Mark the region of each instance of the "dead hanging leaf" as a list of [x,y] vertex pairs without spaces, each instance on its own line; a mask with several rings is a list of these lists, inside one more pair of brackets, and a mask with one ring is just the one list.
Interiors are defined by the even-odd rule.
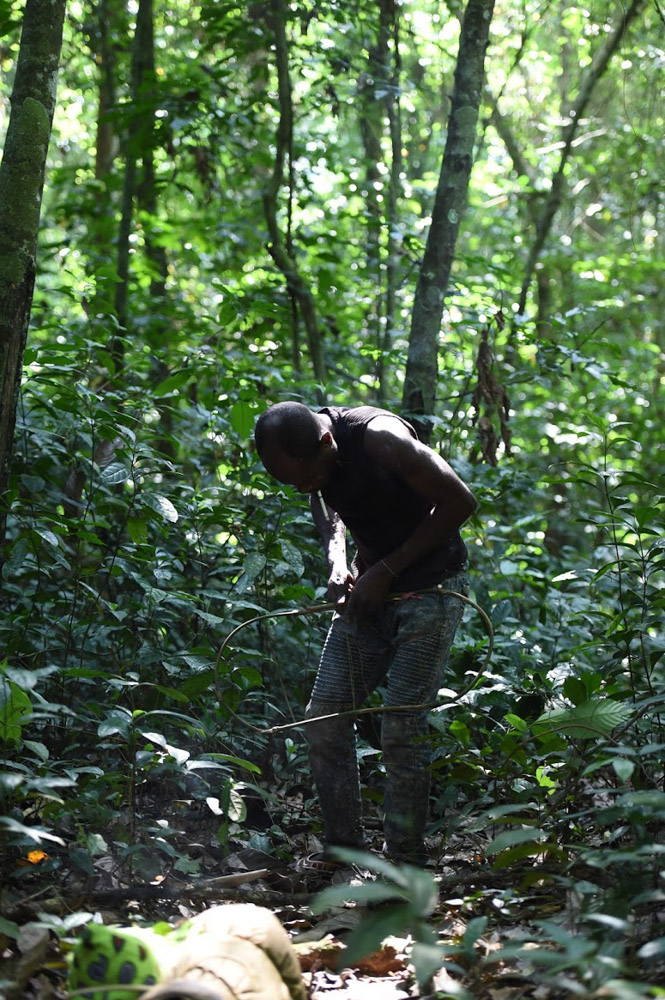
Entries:
[[[510,402],[503,384],[497,378],[494,371],[495,359],[489,339],[490,328],[488,323],[481,332],[481,339],[476,360],[477,383],[473,393],[472,402],[476,412],[472,423],[478,427],[478,436],[483,457],[489,464],[496,466],[498,462],[497,454],[500,443],[503,443],[506,454],[510,455],[511,434],[508,425]],[[498,419],[498,434],[494,424],[493,419]],[[501,328],[503,322],[498,316],[497,325]]]

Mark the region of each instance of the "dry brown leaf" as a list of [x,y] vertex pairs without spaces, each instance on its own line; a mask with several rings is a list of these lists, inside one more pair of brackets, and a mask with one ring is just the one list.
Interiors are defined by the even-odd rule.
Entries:
[[[327,935],[324,939],[313,942],[296,942],[293,946],[302,971],[307,972],[316,969],[340,970],[346,968],[343,964],[343,953],[346,946],[331,935]],[[383,976],[391,973],[406,970],[407,961],[392,944],[384,943],[380,949],[354,963],[350,968],[362,975]]]
[[293,946],[302,971],[307,972],[314,968],[334,970],[337,968],[337,959],[345,947],[342,943],[331,935],[327,935],[323,939],[312,941],[293,942]]

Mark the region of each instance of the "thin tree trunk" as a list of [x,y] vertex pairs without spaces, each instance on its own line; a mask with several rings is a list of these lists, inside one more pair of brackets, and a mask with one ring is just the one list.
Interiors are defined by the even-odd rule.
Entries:
[[384,324],[380,343],[379,368],[379,398],[385,401],[387,394],[385,379],[387,354],[392,344],[394,334],[397,297],[399,238],[397,232],[399,213],[398,206],[401,192],[402,150],[401,118],[399,97],[400,81],[399,26],[399,8],[395,0],[380,0],[382,28],[385,35],[392,35],[393,45],[392,64],[386,63],[386,111],[388,120],[391,152],[389,180],[387,185],[386,200],[387,253],[386,264]]
[[[137,192],[138,207],[152,220],[157,213],[157,194],[154,158],[154,107],[157,100],[157,76],[155,66],[154,21],[153,0],[144,0],[146,8],[143,13],[137,71],[137,87],[143,99],[150,103],[143,117],[145,137],[141,156],[142,166],[142,174]],[[151,222],[147,221],[145,227],[145,253],[152,266],[150,293],[152,300],[164,300],[167,274],[167,260],[165,248],[155,241]]]
[[91,47],[98,60],[100,70],[96,143],[95,172],[96,179],[103,180],[110,174],[117,151],[117,137],[110,113],[116,102],[115,75],[115,56],[109,30],[112,26],[112,10],[108,0],[99,0],[97,11],[97,30]]
[[35,279],[38,232],[47,153],[55,104],[56,87],[66,3],[62,0],[26,0],[20,47],[11,102],[11,112],[0,171],[0,552],[4,546],[8,502],[7,493],[23,358],[26,343]]
[[118,0],[95,0],[95,7],[89,22],[88,37],[89,55],[97,71],[97,108],[95,162],[95,179],[99,182],[98,195],[91,207],[85,240],[83,244],[92,293],[87,298],[86,311],[93,330],[99,330],[99,336],[108,336],[108,317],[114,314],[115,283],[108,279],[108,266],[115,251],[117,231],[112,193],[114,164],[119,148],[118,134],[112,113],[116,106],[117,39],[126,37],[127,32],[118,11]]
[[[121,218],[118,236],[118,249],[117,264],[118,280],[115,293],[115,311],[120,330],[126,330],[128,305],[130,248],[129,243],[133,220],[133,207],[137,189],[139,151],[150,148],[153,125],[152,102],[148,100],[146,105],[146,83],[150,84],[150,60],[152,56],[153,18],[152,0],[139,0],[136,18],[136,26],[132,52],[132,68],[131,77],[133,105],[126,144],[125,171],[123,186]],[[113,355],[117,369],[121,367],[124,355],[124,345],[121,337],[117,337],[113,346]]]
[[[472,166],[478,114],[484,80],[484,63],[495,0],[469,0],[462,24],[446,143],[428,237],[415,293],[402,404],[404,412],[412,416],[429,416],[434,412],[438,366],[438,343],[445,296],[447,291],[461,218],[466,205],[467,190]],[[421,435],[429,437],[429,425],[427,420],[418,422]]]
[[315,378],[320,384],[326,381],[326,367],[324,358],[322,334],[319,325],[314,297],[306,281],[299,272],[294,256],[290,253],[277,219],[277,202],[284,175],[284,165],[290,149],[293,121],[292,95],[288,61],[288,47],[286,29],[287,6],[283,0],[272,0],[271,11],[271,21],[274,31],[280,115],[276,138],[276,147],[273,174],[263,193],[264,210],[270,238],[270,252],[277,266],[284,276],[289,290],[297,302],[306,330],[310,357]]
[[[386,89],[385,75],[389,56],[387,38],[381,21],[379,26],[376,43],[369,47],[366,69],[359,78],[357,92],[358,122],[364,151],[366,195],[365,200],[367,219],[366,265],[369,279],[375,290],[366,313],[366,322],[368,341],[380,349],[381,340],[382,303],[381,238],[384,215],[379,195],[379,188],[383,181],[382,167],[383,163],[384,102],[376,96],[377,91]],[[379,399],[383,397],[380,359],[376,367]]]

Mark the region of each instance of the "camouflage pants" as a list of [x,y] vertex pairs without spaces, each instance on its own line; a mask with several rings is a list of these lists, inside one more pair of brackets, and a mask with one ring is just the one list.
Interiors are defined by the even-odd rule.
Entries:
[[[424,704],[435,701],[457,628],[463,613],[463,602],[448,594],[428,593],[386,603],[375,618],[353,622],[335,615],[325,642],[312,695],[306,713],[309,718],[360,707],[365,698],[383,681],[387,681],[386,704],[392,706]],[[384,804],[385,851],[392,859],[419,864],[425,863],[424,837],[427,820],[430,783],[427,710],[384,713],[382,717],[381,738],[386,778]],[[327,845],[362,846],[364,842],[354,720],[352,716],[323,721],[304,727],[312,770],[322,810]],[[443,580],[441,587],[466,595],[468,580],[464,571]]]

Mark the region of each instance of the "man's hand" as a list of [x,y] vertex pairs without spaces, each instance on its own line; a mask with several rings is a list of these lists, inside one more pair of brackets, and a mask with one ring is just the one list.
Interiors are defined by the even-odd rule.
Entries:
[[345,613],[349,618],[360,618],[370,616],[378,611],[385,601],[388,595],[393,576],[384,563],[380,561],[365,571],[361,577],[355,582],[346,602]]
[[353,590],[354,584],[354,579],[352,574],[345,565],[336,570],[333,570],[329,579],[327,592],[329,601],[333,602],[340,605],[344,604],[349,594]]

